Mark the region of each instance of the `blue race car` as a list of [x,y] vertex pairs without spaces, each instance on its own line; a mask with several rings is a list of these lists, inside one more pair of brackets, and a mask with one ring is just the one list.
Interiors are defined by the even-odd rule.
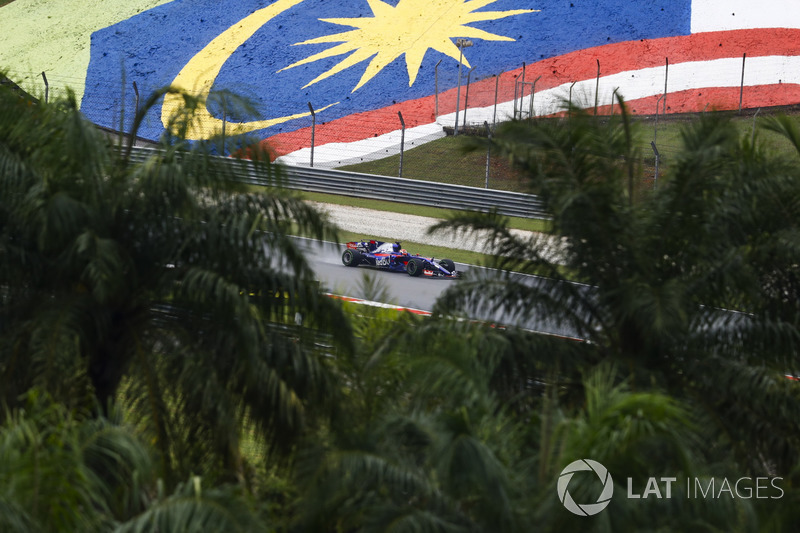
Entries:
[[453,261],[449,259],[443,259],[437,260],[416,255],[412,255],[402,248],[399,242],[392,243],[371,240],[348,242],[342,256],[343,265],[352,267],[362,265],[370,266],[385,270],[400,272],[405,272],[414,277],[422,275],[432,277],[459,277]]

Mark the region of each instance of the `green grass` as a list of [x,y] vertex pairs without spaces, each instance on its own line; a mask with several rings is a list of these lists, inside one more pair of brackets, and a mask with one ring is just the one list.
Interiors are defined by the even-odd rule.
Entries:
[[[486,179],[486,152],[465,153],[463,149],[463,137],[448,137],[405,150],[403,158],[403,177],[407,178],[479,187],[484,187]],[[686,125],[697,118],[698,114],[659,116],[657,126],[655,116],[633,116],[632,120],[639,135],[639,147],[642,158],[642,169],[641,182],[651,186],[655,168],[655,158],[650,143],[654,140],[660,153],[659,170],[659,179],[663,178],[666,171],[680,150],[681,142],[681,132]],[[741,115],[734,111],[724,113],[730,116],[743,135],[751,135],[756,125],[756,139],[778,153],[787,154],[794,151],[788,142],[776,134],[759,129],[757,125],[768,115],[784,113],[793,117],[795,121],[800,120],[796,106],[759,110],[743,110]],[[498,156],[490,157],[489,188],[521,192],[532,192],[523,177]],[[375,175],[397,176],[399,168],[399,154],[384,159],[346,166],[340,169]],[[605,115],[598,120],[608,120]]]
[[[461,137],[448,136],[416,147],[406,147],[403,156],[403,178],[423,180],[482,188],[486,187],[486,151],[465,153]],[[522,175],[512,168],[507,161],[490,155],[489,187],[493,189],[521,192],[530,192]],[[378,160],[340,167],[338,170],[343,170],[371,174],[399,177],[399,154]]]

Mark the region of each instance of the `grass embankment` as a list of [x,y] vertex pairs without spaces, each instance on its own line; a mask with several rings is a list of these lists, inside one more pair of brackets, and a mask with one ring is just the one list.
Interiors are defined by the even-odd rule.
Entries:
[[[487,151],[465,152],[463,148],[463,137],[448,136],[404,151],[402,178],[415,179],[482,188],[487,185]],[[490,153],[489,158],[489,175],[488,180],[489,188],[519,192],[530,192],[523,175],[512,168],[508,161]],[[399,177],[399,155],[394,155],[383,159],[345,166],[337,169],[370,174]]]
[[[487,152],[463,152],[462,137],[449,136],[406,150],[403,157],[403,177],[407,178],[478,187],[485,187]],[[660,154],[658,180],[664,179],[669,166],[680,151],[682,129],[688,123],[698,118],[701,114],[660,115],[656,124],[656,116],[633,116],[632,121],[639,134],[638,146],[641,160],[640,188],[652,189],[655,172],[655,156],[650,143],[654,142]],[[758,110],[753,109],[743,110],[741,114],[734,111],[722,112],[730,116],[743,135],[751,135],[756,126],[756,139],[780,153],[787,153],[793,150],[786,140],[773,133],[758,129],[756,124],[768,116],[783,113],[800,120],[800,105]],[[490,154],[489,188],[528,193],[533,192],[524,177],[496,154]],[[399,154],[384,159],[346,166],[340,169],[363,173],[390,176],[399,176]],[[597,120],[609,120],[609,116],[600,116]],[[539,120],[568,120],[540,118]]]

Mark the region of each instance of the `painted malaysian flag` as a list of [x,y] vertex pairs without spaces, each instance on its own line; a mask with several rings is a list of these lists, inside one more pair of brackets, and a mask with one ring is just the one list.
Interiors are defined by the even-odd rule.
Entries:
[[[229,133],[252,132],[267,140],[288,163],[308,165],[313,123],[316,166],[336,166],[396,152],[401,127],[407,144],[444,136],[443,126],[491,123],[514,116],[555,114],[566,99],[607,112],[614,104],[614,92],[622,95],[636,114],[677,113],[713,108],[759,107],[800,103],[800,4],[786,1],[766,0],[756,4],[742,0],[279,0],[175,0],[94,33],[82,109],[92,121],[116,129],[129,127],[133,108],[131,91],[122,94],[126,83],[136,82],[140,94],[168,85],[179,86],[204,97],[191,138],[200,139],[220,131],[224,124]],[[149,114],[140,135],[157,139],[182,102],[168,96]],[[249,98],[256,107],[246,111],[227,108],[226,91]]]

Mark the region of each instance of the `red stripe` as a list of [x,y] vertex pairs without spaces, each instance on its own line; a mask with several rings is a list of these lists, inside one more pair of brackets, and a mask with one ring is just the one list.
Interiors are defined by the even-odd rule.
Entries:
[[[737,109],[739,104],[740,91],[739,87],[716,88],[716,87],[673,92],[669,93],[667,99],[667,113],[690,113],[706,110],[730,110]],[[772,84],[747,87],[742,96],[742,108],[751,109],[791,104],[800,102],[800,85],[794,84]],[[658,96],[653,96],[625,102],[632,113],[638,115],[655,114]],[[607,114],[612,113],[611,106],[598,106],[598,114]]]
[[[746,52],[747,57],[797,55],[800,29],[768,28],[699,33],[687,36],[624,42],[585,49],[532,63],[526,67],[525,79],[529,82],[541,76],[536,86],[537,91],[552,88],[567,83],[594,78],[597,74],[597,61],[599,61],[601,76],[625,71],[666,65],[667,57],[671,65],[688,61],[701,61],[742,56]],[[398,112],[402,113],[407,128],[435,122],[434,95],[426,97],[352,115],[317,125],[315,131],[315,144],[321,145],[333,142],[348,143],[399,130]],[[721,89],[718,101],[704,97],[717,96],[712,90],[706,89],[696,98],[691,94],[670,93],[668,111],[675,113],[701,110],[710,102],[714,102],[711,107],[729,109],[738,107],[738,97],[732,102],[727,89]],[[748,107],[798,103],[796,86],[766,85],[757,96],[750,94],[758,88],[748,87]],[[276,135],[265,139],[278,156],[311,146],[311,128],[302,129]],[[469,107],[483,107],[493,105],[495,97],[495,77],[470,84]],[[499,84],[498,102],[510,101],[514,96],[514,81],[523,74],[521,68],[502,73]],[[439,94],[439,114],[454,113],[456,106],[456,88]],[[646,98],[637,113],[652,113],[655,105],[649,106]]]

